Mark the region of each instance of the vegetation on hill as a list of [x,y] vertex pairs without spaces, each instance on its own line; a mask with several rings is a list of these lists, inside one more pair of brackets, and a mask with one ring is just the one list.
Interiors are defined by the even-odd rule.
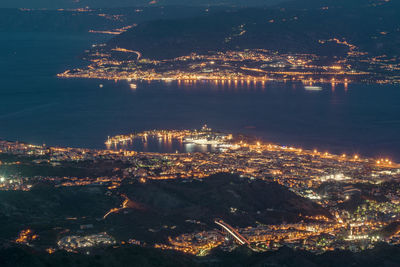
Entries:
[[142,52],[143,56],[148,58],[163,59],[188,55],[193,52],[204,53],[211,51],[240,50],[247,49],[266,49],[283,52],[304,53],[311,53],[330,56],[339,56],[347,52],[349,47],[333,42],[320,42],[336,38],[346,41],[359,47],[363,51],[378,55],[398,55],[400,51],[400,17],[395,10],[400,10],[400,3],[396,1],[365,0],[345,1],[322,0],[324,1],[307,0],[309,1],[294,1],[270,8],[249,8],[222,12],[194,18],[167,20],[160,20],[147,22],[116,37],[108,43],[111,48],[117,46]]

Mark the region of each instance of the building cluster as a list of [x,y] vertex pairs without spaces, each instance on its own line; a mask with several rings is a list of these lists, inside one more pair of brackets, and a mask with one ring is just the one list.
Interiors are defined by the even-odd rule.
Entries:
[[39,238],[40,237],[36,234],[30,229],[26,229],[21,231],[15,241],[15,243],[27,245],[30,245],[30,241],[31,242]]
[[[331,153],[261,142],[250,138],[215,132],[206,127],[200,130],[189,130],[153,131],[123,136],[109,137],[106,144],[110,146],[123,144],[134,138],[140,138],[144,143],[149,136],[158,136],[167,140],[178,139],[184,142],[193,142],[200,146],[217,148],[212,151],[189,153],[185,152],[175,153],[136,152],[118,148],[103,150],[46,147],[14,142],[0,141],[1,154],[22,157],[25,161],[44,166],[51,166],[55,163],[60,165],[76,163],[116,162],[109,168],[118,169],[114,175],[97,177],[20,177],[16,174],[0,178],[0,190],[29,190],[33,183],[40,180],[51,181],[57,186],[78,186],[101,185],[106,187],[109,194],[116,193],[124,180],[135,180],[145,184],[147,180],[200,179],[219,173],[233,173],[252,180],[257,179],[277,182],[298,195],[309,199],[325,208],[332,214],[332,219],[321,216],[314,217],[299,215],[302,221],[298,224],[260,225],[244,228],[234,228],[230,226],[225,229],[244,237],[238,241],[244,243],[248,242],[253,250],[272,250],[284,245],[317,252],[336,249],[346,249],[359,250],[372,247],[376,242],[383,241],[396,244],[400,241],[397,231],[385,235],[383,229],[400,220],[400,191],[396,186],[400,178],[400,166],[389,159],[381,159],[363,158],[358,155],[336,155]],[[166,244],[157,244],[156,247],[164,249],[174,249],[187,253],[198,255],[204,255],[213,248],[220,247],[229,250],[237,245],[233,237],[217,225],[214,230],[186,234],[170,238]],[[84,237],[68,236],[60,239],[58,246],[62,249],[72,250],[104,244],[114,244],[114,240],[105,234]],[[121,206],[110,210],[104,216],[132,208],[141,209],[140,205],[122,195],[124,199]],[[352,203],[356,203],[355,210],[344,208]],[[356,199],[369,199],[358,206]],[[20,240],[25,240],[29,233],[21,234]],[[232,207],[230,212],[235,212],[236,208]],[[9,161],[1,164],[11,164]]]
[[[26,157],[32,157],[33,162],[37,164],[48,163],[55,165],[60,162],[69,162],[92,161],[105,159],[110,160],[117,160],[125,157],[129,158],[137,154],[133,151],[100,150],[97,150],[81,148],[73,148],[51,147],[44,145],[33,145],[24,143],[5,141],[0,140],[0,153],[23,156]],[[0,162],[0,165],[6,163]]]
[[237,86],[247,84],[265,83],[269,81],[300,81],[307,85],[312,85],[316,83],[330,83],[334,85],[341,83],[345,85],[353,81],[363,81],[385,83],[394,83],[399,81],[399,74],[398,70],[400,62],[398,58],[372,57],[365,53],[358,51],[357,47],[343,40],[333,38],[329,40],[320,40],[321,43],[332,42],[348,47],[348,54],[332,61],[313,54],[297,54],[293,53],[287,54],[261,49],[248,49],[239,51],[211,52],[204,54],[193,53],[189,55],[166,60],[151,60],[141,57],[141,52],[118,48],[110,49],[106,46],[99,46],[88,54],[87,58],[91,63],[88,67],[65,71],[57,76],[64,78],[91,78],[113,80],[153,80],[187,82],[203,80],[219,83],[223,85]]
[[100,234],[96,234],[84,236],[66,236],[60,239],[57,244],[60,249],[63,249],[69,251],[75,251],[80,249],[84,249],[101,246],[109,246],[115,244],[116,242],[113,237],[112,237],[106,233],[98,233]]
[[214,229],[213,231],[206,231],[187,234],[184,234],[174,238],[169,237],[169,244],[155,244],[155,248],[174,250],[180,251],[184,253],[202,256],[207,254],[211,250],[224,244],[225,243],[225,239],[223,235]]

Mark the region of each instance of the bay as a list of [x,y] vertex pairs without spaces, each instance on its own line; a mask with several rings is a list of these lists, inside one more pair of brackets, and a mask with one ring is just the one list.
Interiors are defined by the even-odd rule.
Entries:
[[21,33],[1,33],[0,41],[0,138],[46,145],[97,148],[105,148],[104,143],[108,136],[152,129],[187,129],[199,128],[204,124],[221,131],[250,134],[267,141],[337,153],[354,153],[371,156],[389,156],[400,161],[400,89],[399,85],[349,84],[348,89],[339,84],[333,89],[330,84],[322,85],[323,91],[308,91],[300,84],[295,83],[237,84],[201,82],[192,83],[138,82],[136,90],[132,90],[126,80],[121,82],[77,79],[60,79],[55,76],[66,69],[84,64],[79,56],[94,43],[103,42],[107,37],[87,34]]

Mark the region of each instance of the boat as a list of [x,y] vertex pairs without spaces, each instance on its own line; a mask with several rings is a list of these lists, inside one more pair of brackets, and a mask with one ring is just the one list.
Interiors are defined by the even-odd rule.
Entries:
[[131,89],[137,89],[137,85],[133,83],[131,83],[130,86]]
[[184,138],[183,141],[183,143],[188,144],[205,145],[218,145],[220,142],[216,140],[204,138]]
[[321,91],[322,89],[322,87],[318,86],[305,86],[304,89],[308,91]]

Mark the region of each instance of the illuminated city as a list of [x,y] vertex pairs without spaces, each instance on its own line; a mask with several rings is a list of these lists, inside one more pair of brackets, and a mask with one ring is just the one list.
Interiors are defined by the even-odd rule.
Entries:
[[[119,48],[114,48],[110,52],[101,50],[102,46],[95,47],[94,51],[86,57],[93,63],[86,68],[69,70],[57,75],[62,78],[84,78],[118,80],[146,80],[151,81],[155,80],[170,81],[175,80],[181,83],[190,83],[203,80],[235,86],[252,83],[265,83],[269,81],[300,81],[307,85],[318,83],[345,84],[352,82],[398,83],[395,73],[400,69],[400,63],[395,59],[388,59],[384,57],[370,58],[366,53],[358,52],[356,47],[344,41],[342,42],[335,38],[327,41],[320,40],[321,43],[330,42],[337,42],[349,47],[349,51],[346,57],[326,64],[321,64],[322,60],[319,56],[311,54],[281,54],[277,52],[259,49],[255,50],[216,52],[205,55],[193,54],[169,60],[153,60],[142,58],[140,51],[135,51]],[[369,71],[358,70],[354,66],[360,65]],[[387,75],[379,73],[383,70],[387,71]],[[117,60],[123,56],[128,60]],[[376,67],[376,72],[370,70]]]
[[[112,237],[101,234],[88,237],[68,236],[57,241],[59,248],[73,251],[77,249],[116,242],[122,244],[129,244],[130,240],[136,240],[134,244],[144,244],[158,248],[175,250],[194,255],[203,256],[214,248],[219,247],[229,251],[240,245],[246,245],[254,251],[262,251],[275,250],[284,245],[317,253],[338,249],[348,249],[355,251],[373,248],[375,243],[383,241],[393,244],[399,242],[398,231],[387,232],[387,228],[398,224],[400,205],[398,188],[394,185],[400,180],[400,165],[386,158],[364,158],[360,155],[335,155],[328,152],[290,147],[257,141],[253,138],[241,138],[235,135],[216,132],[205,126],[199,130],[157,130],[123,136],[109,137],[106,142],[108,150],[97,150],[47,147],[4,141],[0,143],[1,152],[30,160],[1,163],[8,165],[64,166],[86,164],[95,166],[106,160],[114,163],[113,168],[123,163],[129,168],[118,168],[118,172],[111,176],[79,178],[75,177],[37,176],[30,178],[16,174],[1,178],[0,190],[20,190],[29,191],[34,183],[46,181],[51,182],[57,187],[83,187],[98,186],[107,188],[106,195],[119,195],[125,199],[120,206],[104,212],[103,220],[107,220],[115,214],[123,214],[132,210],[145,210],[146,204],[140,204],[119,191],[128,183],[137,183],[145,184],[151,181],[170,181],[179,180],[181,184],[184,180],[213,179],[213,175],[228,173],[242,177],[250,184],[254,181],[273,182],[280,184],[300,197],[308,199],[324,208],[326,212],[312,215],[298,214],[297,222],[270,225],[259,222],[255,225],[237,228],[226,223],[220,218],[215,218],[214,226],[194,219],[187,221],[196,225],[207,225],[208,230],[184,233],[176,236],[168,236],[168,242],[151,244],[151,240],[138,240],[133,236],[114,241]],[[117,148],[135,138],[141,138],[144,143],[149,136],[157,136],[159,141],[176,139],[193,145],[218,147],[216,152],[176,153],[171,154],[165,153],[136,152]],[[23,230],[16,241],[20,243],[33,242],[37,237],[28,230]],[[345,207],[360,197],[364,196],[369,199],[351,212]],[[234,214],[245,211],[230,206],[229,213]],[[96,229],[93,224],[81,225],[80,229]],[[164,226],[173,229],[178,226]],[[102,170],[107,173],[107,166]]]
[[310,266],[400,266],[400,15],[400,1],[390,0],[100,0],[1,0],[0,7],[0,70],[2,80],[0,96],[0,267],[179,266],[283,266],[287,267]]

